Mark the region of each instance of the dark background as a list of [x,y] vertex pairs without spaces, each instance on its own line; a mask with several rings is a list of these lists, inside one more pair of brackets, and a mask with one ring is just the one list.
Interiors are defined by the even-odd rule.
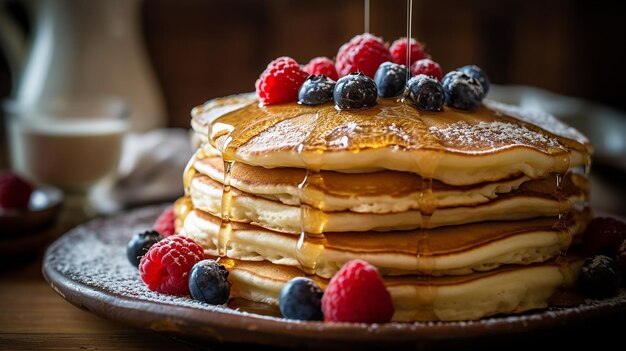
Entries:
[[[536,86],[560,93],[589,99],[626,109],[625,89],[626,75],[626,14],[619,2],[599,1],[532,0],[518,1],[483,0],[479,1],[416,1],[413,12],[413,35],[425,44],[433,59],[440,63],[444,71],[470,63],[483,67],[494,82],[501,84],[523,84]],[[171,123],[177,126],[187,127],[189,108],[209,98],[254,89],[254,81],[270,60],[281,55],[288,55],[303,63],[316,56],[334,57],[342,44],[363,30],[363,0],[273,1],[177,1],[157,0],[147,2],[144,11],[144,24],[148,47],[165,94]],[[406,6],[404,0],[372,0],[370,31],[390,42],[406,33]]]
[[[413,36],[424,43],[432,57],[441,64],[444,71],[472,63],[483,67],[494,83],[532,85],[562,94],[585,98],[626,110],[626,13],[619,1],[585,1],[547,0],[501,1],[494,0],[464,1],[445,0],[431,1],[414,0]],[[305,1],[271,0],[232,0],[228,1],[204,0],[147,0],[142,6],[143,26],[148,51],[166,101],[169,125],[187,129],[190,109],[210,98],[254,89],[254,81],[270,60],[288,54],[303,64],[315,56],[334,57],[342,44],[363,31],[363,0],[327,0]],[[402,0],[372,0],[370,31],[390,42],[406,33],[406,2]],[[0,59],[0,98],[8,97],[12,84],[5,59]],[[16,1],[9,2],[17,16],[23,16]]]
[[[470,63],[480,65],[496,84],[536,86],[558,93],[587,99],[626,111],[626,12],[620,1],[514,0],[505,1],[491,0],[414,0],[413,36],[425,43],[428,51],[445,71]],[[142,7],[143,30],[148,51],[166,103],[169,127],[189,128],[189,109],[211,98],[254,89],[254,82],[269,61],[279,56],[288,55],[303,63],[316,56],[335,56],[340,45],[363,31],[363,0],[146,0]],[[41,263],[33,262],[28,271],[18,270],[3,277],[4,282],[23,294],[14,294],[4,303],[20,313],[21,319],[8,312],[4,321],[21,325],[28,324],[30,333],[14,334],[8,336],[39,347],[62,345],[112,345],[112,349],[144,347],[162,349],[187,346],[165,338],[101,320],[74,309],[56,296],[40,278]],[[623,342],[623,337],[612,330],[625,326],[623,313],[547,330],[532,336],[525,334],[495,342],[491,346],[470,342],[470,348],[528,349],[547,340],[566,348],[593,343],[595,347]],[[615,163],[613,158],[603,162],[595,157],[593,198],[601,199],[603,206],[593,206],[626,216],[625,173],[607,165]],[[372,0],[370,31],[390,42],[405,34],[405,0]],[[9,96],[13,85],[4,55],[0,51],[0,100]],[[27,17],[17,0],[0,0],[0,6],[8,6],[27,30],[29,25]],[[0,111],[0,170],[6,166],[2,115]],[[63,334],[71,330],[69,326],[84,326],[83,334]]]

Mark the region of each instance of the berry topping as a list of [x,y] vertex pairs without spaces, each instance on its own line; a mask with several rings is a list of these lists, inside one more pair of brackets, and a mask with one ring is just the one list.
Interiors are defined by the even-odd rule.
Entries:
[[585,252],[590,255],[599,254],[604,254],[611,257],[615,255],[619,246],[626,238],[626,223],[610,217],[597,217],[592,220],[585,231],[582,245]]
[[321,302],[323,293],[319,286],[311,279],[303,277],[298,277],[291,280],[284,285],[280,293],[279,300],[279,304],[280,310],[284,317],[289,319],[304,320],[323,320],[323,316],[321,308]]
[[333,95],[336,106],[340,109],[351,109],[375,106],[377,102],[377,87],[373,80],[360,72],[355,72],[341,78],[336,83]]
[[[407,46],[408,42],[406,36],[398,39],[393,42],[390,48],[391,55],[393,56],[393,62],[400,64],[406,64],[406,60]],[[410,62],[412,65],[415,61],[423,59],[427,57],[422,44],[415,39],[411,37],[411,49]]]
[[326,321],[343,322],[385,323],[390,321],[394,313],[394,307],[389,293],[384,286],[383,281],[377,269],[368,263],[358,259],[347,262],[335,276],[330,281],[324,293],[322,300],[322,309]]
[[622,275],[615,261],[609,257],[604,255],[596,255],[586,259],[578,276],[578,283],[581,290],[586,297],[607,297],[615,294],[620,285],[622,280]]
[[229,273],[224,266],[218,264],[213,260],[206,259],[195,264],[192,269],[189,278],[189,291],[194,299],[200,301],[215,305],[225,304],[228,300],[230,295],[230,282],[227,280]]
[[490,87],[490,82],[488,77],[484,71],[479,67],[475,65],[468,65],[461,67],[456,70],[464,73],[473,78],[478,80],[481,84],[483,88],[485,97],[489,91]]
[[138,268],[141,259],[153,245],[162,240],[164,238],[156,231],[144,231],[146,232],[135,234],[127,244],[127,256],[131,264]]
[[339,78],[354,72],[362,72],[371,79],[380,65],[384,62],[393,60],[387,44],[384,43],[381,38],[375,36],[367,33],[361,35],[357,35],[348,42],[341,46],[336,57],[336,67]]
[[445,103],[449,106],[462,110],[473,111],[479,107],[484,96],[484,91],[481,84],[477,79],[473,78],[462,72],[458,71],[451,71],[443,77],[443,86],[445,94]]
[[337,72],[334,62],[330,59],[326,57],[318,57],[313,59],[306,65],[304,69],[308,74],[313,75],[323,75],[335,81],[339,78]]
[[306,105],[317,105],[332,101],[334,88],[336,83],[331,79],[323,75],[310,75],[305,81],[299,91],[298,98],[298,103]]
[[441,81],[443,74],[440,65],[430,59],[422,59],[415,62],[411,65],[411,74],[415,76],[421,74],[434,78]]
[[374,78],[378,91],[378,95],[382,97],[391,97],[399,95],[403,93],[405,87],[407,72],[406,66],[390,62],[386,62],[381,64],[376,72]]
[[29,183],[17,175],[11,172],[5,172],[0,175],[0,209],[24,209],[28,208],[30,197],[34,187]]
[[167,237],[171,235],[175,234],[175,220],[176,218],[172,206],[169,206],[161,213],[155,222],[152,229],[160,233],[163,237]]
[[418,109],[425,111],[442,111],[445,97],[444,91],[442,85],[437,79],[421,74],[410,79],[408,83],[408,90],[406,96]]
[[140,261],[139,267],[140,277],[150,290],[162,293],[174,295],[185,295],[189,294],[188,280],[190,271],[193,266],[204,258],[204,253],[202,247],[189,238],[178,235],[174,235],[160,241],[152,246]]
[[299,65],[295,60],[289,57],[280,57],[271,62],[257,80],[255,85],[257,94],[262,103],[266,105],[296,101],[298,97],[298,92],[302,84],[308,75]]

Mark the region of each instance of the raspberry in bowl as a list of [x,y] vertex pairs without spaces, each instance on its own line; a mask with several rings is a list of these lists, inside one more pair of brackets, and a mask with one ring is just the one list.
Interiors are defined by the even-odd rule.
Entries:
[[48,227],[54,223],[58,216],[61,210],[64,197],[62,191],[55,187],[47,185],[36,185],[31,183],[23,177],[15,173],[8,171],[0,173],[0,235],[11,236],[36,231]]

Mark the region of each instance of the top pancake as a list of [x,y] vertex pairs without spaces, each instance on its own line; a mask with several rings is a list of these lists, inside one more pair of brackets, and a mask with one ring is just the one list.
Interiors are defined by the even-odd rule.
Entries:
[[584,136],[550,116],[525,113],[511,106],[488,101],[475,112],[468,112],[447,108],[442,112],[423,112],[395,99],[379,99],[378,105],[364,110],[336,110],[332,103],[312,107],[291,103],[259,107],[258,101],[252,94],[215,99],[193,109],[192,125],[195,131],[206,136],[209,143],[223,154],[224,158],[267,168],[288,167],[331,170],[354,173],[385,169],[412,172],[453,185],[467,185],[499,180],[523,174],[532,178],[540,178],[551,172],[563,173],[571,167],[586,164],[592,151],[590,143]]

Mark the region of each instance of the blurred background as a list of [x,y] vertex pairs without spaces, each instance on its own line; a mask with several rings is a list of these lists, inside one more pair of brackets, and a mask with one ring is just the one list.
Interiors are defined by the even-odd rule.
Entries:
[[[0,188],[12,190],[2,178],[4,169],[14,169],[36,185],[26,210],[0,209],[0,349],[69,348],[130,349],[180,349],[182,344],[80,311],[59,298],[41,276],[41,260],[46,246],[73,226],[91,218],[149,204],[171,202],[182,194],[182,172],[192,153],[189,140],[190,109],[208,100],[223,95],[253,91],[255,81],[270,61],[285,54],[304,64],[318,55],[333,58],[342,44],[364,31],[364,0],[0,0]],[[491,80],[490,98],[552,113],[587,134],[595,146],[591,204],[597,215],[609,213],[626,219],[626,8],[620,1],[596,0],[413,0],[412,33],[445,71],[473,63],[485,69]],[[406,0],[370,0],[370,31],[390,43],[406,34]],[[602,316],[604,323],[580,324],[586,334],[616,339],[611,327],[622,322]],[[563,339],[576,342],[575,329]]]
[[[69,0],[29,1],[0,1],[4,19],[14,22],[25,40],[21,48],[25,57],[32,56],[37,37],[51,36],[50,46],[61,45],[64,52],[56,69],[52,64],[48,75],[40,67],[35,80],[60,80],[65,84],[37,87],[65,95],[93,92],[117,95],[128,101],[133,112],[130,131],[143,133],[158,128],[189,128],[190,108],[214,97],[254,90],[254,82],[267,63],[278,56],[287,55],[304,64],[316,56],[334,57],[339,47],[364,29],[364,0],[327,0],[305,1],[272,0],[188,1],[148,0],[73,1]],[[622,190],[626,166],[626,120],[622,111],[626,110],[626,69],[626,13],[620,2],[552,0],[499,1],[495,0],[461,1],[448,0],[426,1],[414,0],[412,35],[425,44],[433,59],[441,64],[444,72],[466,64],[477,64],[485,70],[496,85],[490,97],[546,110],[574,125],[590,136],[597,148],[596,169],[602,180],[597,191],[610,197],[601,207],[614,212],[626,213],[623,197],[614,195],[616,186]],[[370,31],[390,42],[406,34],[406,0],[371,0]],[[28,61],[22,65],[22,76],[15,73],[16,60],[5,42],[0,49],[0,99],[15,98],[21,93],[19,80],[26,75]],[[9,167],[7,139],[3,138],[0,156],[0,169]]]

